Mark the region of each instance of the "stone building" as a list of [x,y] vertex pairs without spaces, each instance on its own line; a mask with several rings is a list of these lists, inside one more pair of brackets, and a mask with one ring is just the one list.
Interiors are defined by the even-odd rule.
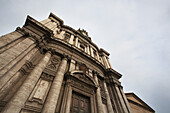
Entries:
[[18,27],[15,31],[0,37],[0,111],[3,113],[53,113],[132,113],[127,99],[123,91],[123,89],[119,80],[122,75],[113,69],[109,61],[109,53],[94,44],[86,31],[82,29],[76,30],[64,24],[63,20],[51,13],[48,18],[40,22],[29,16],[27,18],[25,24],[22,28]]
[[148,105],[136,95],[133,93],[125,93],[125,94],[130,105],[130,106],[132,113],[155,113],[155,111]]

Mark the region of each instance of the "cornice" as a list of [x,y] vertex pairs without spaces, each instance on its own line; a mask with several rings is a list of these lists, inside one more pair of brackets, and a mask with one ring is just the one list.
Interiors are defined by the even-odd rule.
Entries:
[[96,44],[92,42],[91,37],[87,36],[85,36],[77,30],[76,30],[71,27],[67,25],[64,25],[64,21],[62,20],[58,17],[52,13],[50,13],[49,18],[53,18],[55,19],[51,19],[57,23],[58,22],[60,22],[61,29],[67,29],[74,33],[75,36],[79,36],[78,35],[86,40],[91,44],[98,50],[99,50],[99,48]]
[[107,51],[102,48],[100,48],[100,52],[103,53],[101,52],[105,53],[108,57],[110,55]]
[[55,15],[56,14],[50,13],[49,18],[51,17],[55,19],[54,21],[59,22],[61,26],[64,24],[64,21]]
[[48,28],[39,22],[34,19],[28,15],[25,23],[23,27],[30,26],[35,27],[33,28],[37,29],[43,33],[45,37],[49,37],[53,36],[53,31]]

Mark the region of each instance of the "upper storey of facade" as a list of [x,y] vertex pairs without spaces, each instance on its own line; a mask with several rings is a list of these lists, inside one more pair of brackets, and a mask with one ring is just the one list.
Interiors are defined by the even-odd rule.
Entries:
[[107,52],[103,49],[99,49],[97,45],[96,45],[92,42],[91,37],[88,36],[88,32],[86,32],[83,28],[82,30],[80,29],[76,30],[68,26],[64,25],[64,24],[63,20],[62,20],[55,15],[51,13],[49,16],[49,18],[42,21],[40,22],[45,26],[53,31],[54,36],[55,40],[57,38],[63,40],[69,44],[72,44],[70,45],[74,46],[86,54],[90,56],[101,63],[103,65],[108,69],[108,68],[112,68],[111,64],[109,60],[109,53]]
[[[97,45],[92,42],[91,37],[89,37],[87,32],[85,30],[81,29],[76,30],[64,24],[63,20],[62,20],[52,13],[50,13],[49,17],[46,19],[40,22],[39,22],[28,16],[28,17],[24,26],[23,27],[26,31],[28,30],[34,32],[33,34],[37,34],[38,39],[40,43],[44,42],[45,46],[48,48],[56,47],[58,48],[62,47],[66,48],[65,50],[61,49],[62,52],[65,53],[69,53],[65,55],[70,55],[70,57],[74,56],[75,54],[83,59],[86,63],[90,63],[87,65],[92,67],[90,68],[95,68],[97,65],[98,70],[104,70],[100,72],[102,76],[106,72],[110,72],[113,76],[113,77],[117,79],[121,78],[122,75],[117,72],[113,69],[109,60],[109,53],[103,49],[98,47]],[[76,61],[77,59],[75,58],[74,60]],[[73,56],[73,52],[74,50],[74,54]],[[44,41],[45,39],[46,41],[46,42]]]

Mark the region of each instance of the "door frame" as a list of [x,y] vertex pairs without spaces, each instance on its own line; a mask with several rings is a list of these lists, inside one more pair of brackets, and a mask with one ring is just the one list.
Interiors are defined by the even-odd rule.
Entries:
[[[71,106],[67,106],[67,100],[68,98],[72,98],[72,95],[73,94],[69,95],[68,94],[69,90],[71,90],[71,92],[74,92],[73,91],[83,95],[89,98],[90,98],[90,103],[91,113],[97,113],[96,100],[96,88],[98,88],[94,85],[88,84],[75,77],[72,75],[66,75],[66,82],[64,92],[62,104],[61,108],[60,113],[65,113],[66,107],[70,107],[71,109]],[[69,97],[67,96],[71,96],[71,97]]]

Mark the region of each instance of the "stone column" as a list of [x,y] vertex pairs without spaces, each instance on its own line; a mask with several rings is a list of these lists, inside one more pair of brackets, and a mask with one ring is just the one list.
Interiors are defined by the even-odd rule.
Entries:
[[124,99],[125,102],[128,109],[129,113],[132,113],[129,103],[124,93],[123,88],[120,88],[120,90]]
[[37,49],[35,49],[35,46],[37,45],[34,44],[32,45],[26,50],[18,57],[13,61],[10,63],[9,64],[9,65],[2,70],[0,72],[0,89],[2,89],[7,82],[12,78],[10,77],[13,77],[16,72],[23,66],[26,61],[27,60],[34,54]]
[[70,113],[71,102],[72,94],[72,90],[70,85],[68,85],[69,89],[68,90],[67,100],[65,113]]
[[71,71],[75,70],[76,66],[75,68],[76,61],[72,59],[71,60],[69,70],[70,73]]
[[112,106],[112,105],[109,94],[105,81],[104,81],[103,85],[104,83],[104,90],[106,95],[107,103],[108,112],[110,113],[114,113]]
[[80,42],[78,42],[77,47],[80,48]]
[[71,44],[73,44],[74,36],[75,35],[71,35],[69,42]]
[[97,102],[97,109],[98,113],[104,113],[103,105],[101,96],[100,89],[98,81],[97,74],[95,72],[94,77],[94,78],[98,87],[97,88],[96,92]]
[[109,59],[108,57],[106,58],[111,69],[112,68],[113,69]]
[[36,84],[38,80],[41,75],[42,72],[46,66],[49,60],[50,60],[51,54],[50,52],[47,52],[44,56],[32,71],[26,79],[20,88],[14,96],[6,106],[2,113],[11,113],[11,112],[15,113],[19,113],[25,102],[29,96],[32,90]]
[[76,37],[75,40],[75,46],[78,47],[78,37]]
[[86,50],[89,55],[90,55],[89,46],[88,44]]
[[67,65],[67,58],[63,58],[61,62],[57,72],[55,76],[54,80],[50,89],[50,91],[46,100],[42,113],[55,113],[56,106],[58,101],[58,96],[59,98],[60,91],[64,76],[66,67]]
[[[1,94],[0,92],[0,100],[2,100],[8,93],[15,84],[21,79],[23,75],[21,71],[19,71],[15,74],[14,75],[14,76],[10,78],[12,79],[8,79],[10,80],[0,89]],[[28,66],[30,65],[25,64]],[[25,65],[25,67],[26,67],[26,66]]]
[[24,40],[25,35],[24,35],[20,37],[19,38],[9,43],[8,44],[1,47],[0,48],[0,54],[1,54],[12,47],[16,45]]
[[[36,46],[36,44],[31,39],[27,38],[25,39],[21,42],[17,44],[13,47],[5,51],[4,53],[0,54],[0,58],[4,60],[1,60],[0,65],[0,79],[4,77],[5,73],[11,69],[11,68],[16,66],[13,66],[17,64],[17,62],[18,62],[26,55],[27,55],[28,52]],[[4,80],[0,82],[0,88],[2,84],[3,81],[4,83]]]
[[99,60],[99,56],[98,51],[96,51],[97,57],[98,61]]
[[104,57],[103,55],[103,59],[107,68],[110,68],[105,55]]
[[[5,35],[1,36],[0,37],[0,50],[5,47],[8,46],[9,48],[9,45],[13,44],[13,43],[24,36],[23,34],[18,31],[17,32],[17,28],[16,31],[14,31]],[[19,30],[19,27],[18,28]]]
[[[17,71],[8,81],[7,83],[3,85],[3,86],[0,90],[1,94],[0,92],[0,100],[2,100],[13,86],[19,81],[22,76],[21,71]],[[28,55],[27,55],[20,61],[19,65],[21,65],[22,67],[23,63],[25,63],[25,67],[29,67],[30,66],[30,62],[26,62],[26,60],[29,60],[33,55],[34,53],[35,55],[36,51],[38,51],[38,48],[35,48],[29,52]],[[10,73],[7,74],[10,75]]]
[[117,84],[115,84],[116,91],[117,93],[121,104],[124,112],[126,113],[130,113],[127,111],[127,108],[122,97],[121,93]]
[[91,48],[90,46],[90,52],[92,57],[94,57],[93,50],[92,46]]

